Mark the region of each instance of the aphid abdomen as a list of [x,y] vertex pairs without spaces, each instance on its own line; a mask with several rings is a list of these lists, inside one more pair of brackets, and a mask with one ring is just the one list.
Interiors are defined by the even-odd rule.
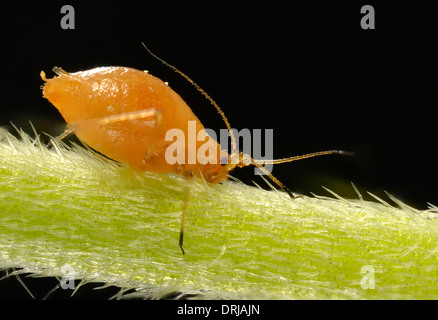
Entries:
[[[145,72],[130,68],[120,67],[105,67],[70,74],[66,72],[62,73],[57,77],[48,80],[43,90],[43,94],[60,112],[69,126],[81,140],[94,149],[117,161],[127,164],[137,169],[164,173],[168,172],[183,173],[191,170],[196,176],[201,177],[201,171],[206,181],[212,181],[216,173],[222,169],[219,163],[215,166],[196,163],[171,164],[166,161],[165,154],[167,148],[173,141],[165,141],[166,133],[172,129],[179,129],[188,138],[188,124],[194,122],[196,126],[196,133],[205,128],[181,97],[161,80]],[[201,144],[197,143],[196,151]],[[186,161],[188,156],[186,151]]]

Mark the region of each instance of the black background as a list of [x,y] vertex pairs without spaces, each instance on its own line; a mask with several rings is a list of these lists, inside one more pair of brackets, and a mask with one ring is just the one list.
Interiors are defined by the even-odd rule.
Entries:
[[[50,77],[52,66],[60,66],[69,71],[78,71],[100,66],[118,65],[144,69],[166,81],[183,97],[208,128],[225,128],[214,109],[190,84],[147,54],[141,44],[142,40],[160,56],[189,75],[220,104],[235,129],[274,128],[274,157],[281,157],[329,149],[344,149],[357,153],[354,158],[333,156],[276,166],[273,173],[295,191],[325,193],[319,186],[324,185],[344,196],[354,197],[349,181],[353,182],[363,191],[367,190],[380,195],[385,190],[418,208],[427,208],[427,202],[437,203],[435,152],[436,61],[436,25],[433,9],[422,2],[374,4],[376,12],[376,30],[362,30],[360,26],[360,8],[367,2],[284,4],[277,2],[229,2],[205,3],[99,1],[89,4],[78,2],[19,3],[3,7],[2,30],[3,63],[1,85],[3,102],[0,124],[7,125],[11,122],[29,130],[28,120],[32,121],[38,132],[61,133],[63,121],[56,110],[41,97],[39,72],[44,69]],[[75,9],[75,30],[63,30],[60,26],[60,7],[70,3]],[[232,173],[249,184],[252,177],[252,168]]]
[[[433,8],[421,2],[375,4],[368,2],[308,2],[301,4],[286,5],[279,2],[164,2],[94,1],[90,3],[80,2],[22,2],[2,7],[3,15],[1,20],[3,63],[0,89],[2,94],[0,125],[14,124],[29,130],[28,120],[32,121],[38,131],[57,135],[63,130],[63,121],[55,108],[41,96],[39,72],[44,69],[50,78],[52,66],[60,66],[71,72],[102,66],[127,66],[148,71],[169,83],[187,102],[206,127],[218,130],[225,127],[214,109],[190,84],[146,53],[141,44],[142,40],[157,54],[189,75],[211,95],[224,110],[234,128],[274,128],[274,154],[276,158],[329,149],[342,149],[356,152],[355,157],[330,156],[276,166],[272,172],[295,192],[324,194],[323,184],[342,195],[355,197],[350,182],[354,182],[361,190],[381,194],[385,190],[420,209],[427,208],[427,202],[438,204],[436,183],[438,176],[435,165],[436,60],[436,19]],[[362,30],[360,26],[360,8],[365,4],[373,4],[376,11],[376,30]],[[70,3],[75,9],[75,30],[63,30],[60,26],[60,7]],[[234,175],[249,183],[254,178],[252,169],[234,170]]]
[[[11,122],[30,131],[28,120],[32,121],[37,131],[57,135],[63,131],[63,120],[54,107],[42,97],[40,71],[44,69],[50,78],[52,66],[59,66],[71,72],[102,66],[126,66],[145,70],[169,83],[186,101],[205,126],[217,130],[225,127],[213,107],[189,83],[149,55],[141,45],[142,40],[158,55],[187,74],[209,93],[223,109],[234,128],[274,128],[274,154],[276,158],[329,149],[341,149],[355,152],[355,157],[329,156],[275,166],[273,174],[295,192],[325,194],[321,184],[346,197],[356,197],[350,182],[354,183],[362,192],[369,191],[385,198],[384,190],[419,209],[426,209],[428,202],[438,205],[436,158],[436,112],[437,100],[436,39],[438,27],[435,10],[425,1],[407,2],[323,1],[300,4],[293,2],[206,2],[120,1],[60,2],[22,2],[3,5],[1,22],[3,63],[0,89],[2,98],[0,124],[8,126]],[[361,6],[372,4],[376,12],[376,30],[361,30]],[[62,30],[60,8],[65,4],[71,4],[75,10],[75,30]],[[250,184],[254,178],[252,169],[235,170],[233,175]],[[263,185],[259,177],[254,180]]]

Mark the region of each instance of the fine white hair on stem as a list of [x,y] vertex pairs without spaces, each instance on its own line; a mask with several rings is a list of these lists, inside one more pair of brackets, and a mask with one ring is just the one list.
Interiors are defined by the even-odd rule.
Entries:
[[[21,272],[63,278],[62,266],[73,266],[75,283],[102,282],[119,286],[121,290],[114,298],[122,298],[135,288],[135,296],[159,298],[174,292],[201,298],[244,299],[304,299],[308,298],[357,299],[377,298],[386,299],[436,298],[438,276],[437,263],[438,223],[436,206],[430,205],[428,210],[418,210],[389,195],[373,193],[375,201],[368,201],[358,193],[360,184],[355,188],[346,182],[355,199],[350,199],[338,190],[318,189],[323,195],[290,199],[282,190],[270,191],[233,181],[212,185],[196,179],[191,182],[191,197],[188,203],[185,236],[186,256],[182,256],[177,244],[180,217],[186,181],[183,176],[136,172],[83,147],[55,141],[49,150],[20,130],[18,138],[0,129],[0,268],[21,267]],[[367,291],[361,287],[363,266],[374,272],[376,288]]]

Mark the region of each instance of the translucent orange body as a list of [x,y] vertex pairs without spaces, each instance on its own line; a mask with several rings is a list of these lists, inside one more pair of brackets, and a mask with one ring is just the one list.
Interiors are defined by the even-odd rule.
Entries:
[[[207,182],[215,183],[226,179],[228,173],[220,163],[221,152],[219,143],[214,142],[217,149],[217,163],[200,164],[197,160],[193,165],[188,163],[188,150],[189,140],[188,125],[189,121],[195,121],[197,134],[205,128],[180,96],[161,80],[145,72],[130,68],[122,67],[103,67],[75,73],[63,73],[51,79],[42,78],[47,81],[43,89],[43,94],[60,112],[68,125],[81,140],[94,149],[110,158],[142,171],[151,171],[161,173],[178,173],[185,174],[189,173],[199,177],[203,176]],[[169,164],[165,158],[166,150],[174,141],[165,141],[166,131],[177,128],[184,132],[186,141],[185,164]],[[148,117],[134,116],[125,120],[122,115],[131,114],[141,110],[152,112]],[[196,151],[205,142],[196,142]],[[113,119],[117,121],[106,121]]]

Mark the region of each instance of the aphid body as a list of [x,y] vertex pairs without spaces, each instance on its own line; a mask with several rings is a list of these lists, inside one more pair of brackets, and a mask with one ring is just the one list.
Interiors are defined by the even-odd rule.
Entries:
[[191,143],[196,143],[196,151],[204,143],[195,139],[188,140],[191,135],[188,131],[188,121],[195,121],[196,135],[205,128],[183,99],[164,82],[146,72],[124,67],[102,67],[86,71],[72,73],[68,73],[58,67],[53,69],[59,75],[49,80],[42,74],[43,79],[47,80],[42,93],[60,112],[69,126],[81,140],[94,149],[113,159],[142,171],[151,171],[165,174],[170,172],[184,174],[191,173],[199,177],[203,176],[206,181],[215,183],[227,178],[227,172],[220,163],[220,155],[225,156],[217,142],[211,141],[216,149],[217,159],[204,164],[190,162],[169,164],[165,159],[166,150],[174,142],[165,140],[166,132],[171,129],[180,129],[184,134],[186,141],[185,160],[190,156],[188,148]]

